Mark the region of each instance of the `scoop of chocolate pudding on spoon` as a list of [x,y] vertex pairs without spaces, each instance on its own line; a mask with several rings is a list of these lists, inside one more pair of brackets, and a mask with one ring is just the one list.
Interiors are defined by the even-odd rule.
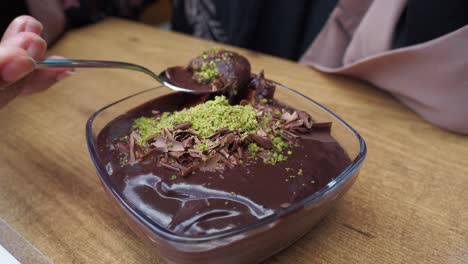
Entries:
[[158,75],[152,71],[140,65],[126,62],[114,61],[90,60],[62,59],[48,59],[36,62],[36,69],[47,68],[113,68],[124,69],[142,72],[150,76],[166,87],[178,92],[198,94],[220,93],[225,92],[228,96],[237,94],[239,87],[243,87],[249,82],[250,76],[250,65],[247,59],[234,52],[213,48],[192,60],[186,68],[178,66],[169,68]]
[[217,48],[211,48],[195,58],[185,67],[180,66],[170,67],[160,75],[162,81],[168,85],[173,85],[191,90],[196,93],[205,93],[222,92],[233,95],[237,94],[239,88],[246,86],[250,80],[251,72],[251,67],[249,61],[244,57],[234,52]]

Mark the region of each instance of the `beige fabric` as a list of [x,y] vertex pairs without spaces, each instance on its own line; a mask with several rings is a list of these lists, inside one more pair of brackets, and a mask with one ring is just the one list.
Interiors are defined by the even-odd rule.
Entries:
[[378,87],[390,92],[397,98],[430,122],[447,129],[458,132],[468,134],[468,25],[462,28],[431,41],[420,44],[399,49],[391,50],[391,43],[394,29],[403,9],[406,4],[406,0],[341,0],[331,15],[322,31],[303,56],[300,62],[314,67],[319,70],[330,73],[350,75],[368,81]]

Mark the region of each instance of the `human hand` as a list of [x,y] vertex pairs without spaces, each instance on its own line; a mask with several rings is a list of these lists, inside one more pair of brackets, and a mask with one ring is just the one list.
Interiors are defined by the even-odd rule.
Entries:
[[[43,29],[42,24],[35,19],[29,16],[19,16],[9,25],[2,38],[0,44],[0,108],[5,105],[17,96],[21,94],[27,94],[41,91],[46,89],[58,81],[72,74],[74,70],[66,69],[35,69],[35,61],[42,59],[47,48],[47,44],[40,35]],[[60,58],[55,55],[54,58]]]

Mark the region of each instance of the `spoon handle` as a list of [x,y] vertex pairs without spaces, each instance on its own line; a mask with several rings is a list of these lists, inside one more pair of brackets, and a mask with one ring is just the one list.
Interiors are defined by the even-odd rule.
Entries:
[[161,84],[175,91],[187,93],[198,94],[196,93],[204,94],[211,92],[193,90],[173,85],[165,79],[165,70],[158,75],[152,71],[142,66],[130,63],[125,62],[111,61],[89,60],[62,59],[47,59],[45,60],[36,62],[36,69],[47,68],[117,68],[131,70],[141,72],[146,74],[150,76]]
[[142,72],[148,74],[159,82],[161,82],[159,76],[150,70],[142,66],[130,63],[125,62],[109,61],[87,60],[62,59],[61,59],[48,59],[36,62],[36,68],[97,68],[118,68],[132,70]]

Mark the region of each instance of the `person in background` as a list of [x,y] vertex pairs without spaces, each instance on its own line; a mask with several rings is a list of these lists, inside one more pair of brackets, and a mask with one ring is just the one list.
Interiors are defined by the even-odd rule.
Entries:
[[[464,0],[392,0],[300,0],[289,2],[278,0],[242,0],[234,1],[212,0],[173,0],[173,11],[172,26],[174,30],[295,60],[327,73],[348,75],[368,82],[391,93],[399,100],[431,123],[456,132],[468,134],[468,105],[468,64],[466,48],[468,44],[468,2]],[[137,10],[126,15],[137,14],[144,0],[112,1],[43,0],[51,5],[59,3],[59,10],[65,10],[63,23],[46,22],[54,17],[59,22],[61,18],[53,7],[45,9],[52,14],[44,15],[44,24],[52,24],[60,29],[49,28],[45,37],[49,44],[63,32],[64,24],[78,25],[96,21],[109,10],[110,3],[129,3],[130,8],[110,9],[118,14],[123,10]],[[31,10],[34,4],[43,1],[25,0]],[[107,5],[98,5],[106,1]]]
[[396,98],[430,122],[446,129],[461,133],[468,134],[468,24],[468,1],[464,0],[312,0],[285,1],[279,0],[242,0],[234,1],[212,0],[173,0],[174,9],[172,20],[173,30],[290,59],[310,66],[322,72],[351,76],[368,82],[393,94]]
[[97,22],[102,19],[109,16],[115,16],[130,19],[137,19],[148,4],[155,0],[39,0],[16,0],[14,1],[0,1],[0,32],[4,32],[9,23],[16,17],[23,15],[29,15],[35,18],[43,24],[44,32],[41,34],[48,44],[52,43],[60,37],[67,29],[86,25]]

